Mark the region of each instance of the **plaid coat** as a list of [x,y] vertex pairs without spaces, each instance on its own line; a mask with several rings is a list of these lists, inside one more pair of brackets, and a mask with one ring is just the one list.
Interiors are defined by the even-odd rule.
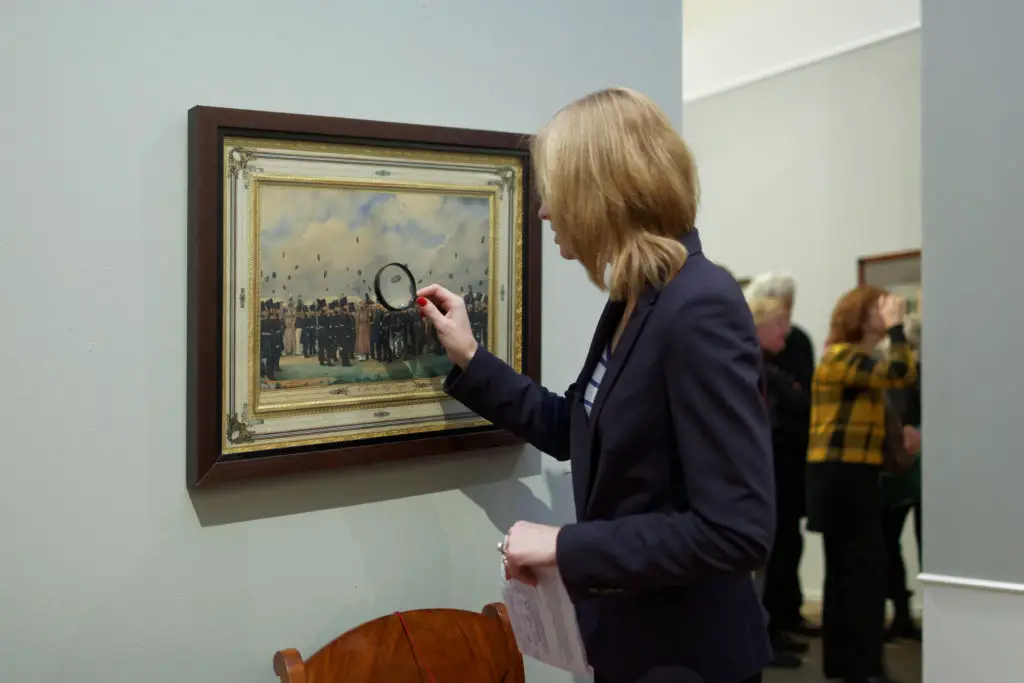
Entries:
[[813,376],[811,395],[811,420],[807,463],[837,462],[881,466],[883,462],[883,445],[885,433],[885,394],[887,390],[911,386],[916,380],[916,367],[901,325],[890,329],[890,350],[887,359],[877,359],[855,344],[836,344],[827,348]]
[[877,524],[881,508],[881,489],[879,482],[884,458],[883,449],[885,430],[885,395],[888,390],[904,387],[915,382],[916,371],[902,327],[890,328],[890,351],[886,359],[877,359],[857,345],[837,344],[827,348],[814,374],[811,395],[811,423],[807,471],[807,529],[822,533],[848,533],[864,524]]

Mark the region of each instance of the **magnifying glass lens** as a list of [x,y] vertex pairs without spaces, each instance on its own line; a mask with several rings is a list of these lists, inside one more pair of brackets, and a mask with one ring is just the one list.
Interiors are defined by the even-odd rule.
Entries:
[[415,284],[410,271],[398,263],[392,263],[384,266],[379,270],[375,278],[375,286],[378,299],[385,307],[394,310],[403,310],[413,305],[415,298]]

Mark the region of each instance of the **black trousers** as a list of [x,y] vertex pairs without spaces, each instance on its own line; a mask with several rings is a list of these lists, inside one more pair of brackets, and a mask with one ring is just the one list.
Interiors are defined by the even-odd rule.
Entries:
[[[762,683],[763,678],[761,672],[753,676],[742,681],[738,681],[735,683]],[[603,683],[603,679],[599,676],[595,676],[594,683]],[[690,681],[681,681],[678,683],[690,683]]]
[[917,548],[919,567],[922,561],[921,522],[921,506],[919,501],[915,504],[883,508],[883,533],[885,545],[886,565],[886,597],[893,602],[897,618],[909,617],[909,604],[910,592],[907,588],[907,574],[902,549],[901,538],[908,514],[913,512],[915,536]]
[[886,561],[881,507],[866,506],[859,509],[857,517],[836,525],[824,532],[825,577],[822,634],[823,643],[824,671],[826,678],[856,678],[883,675],[884,621],[886,593]]
[[781,632],[798,626],[802,618],[803,595],[800,582],[799,571],[804,544],[801,526],[801,516],[799,510],[788,510],[779,505],[776,524],[776,531],[773,548],[765,569],[764,586],[762,601],[769,618],[768,631],[773,636]]

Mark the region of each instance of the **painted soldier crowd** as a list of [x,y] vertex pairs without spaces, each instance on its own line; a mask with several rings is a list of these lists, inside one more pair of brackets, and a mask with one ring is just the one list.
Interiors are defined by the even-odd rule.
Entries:
[[[261,302],[260,339],[260,375],[269,380],[278,380],[282,357],[293,356],[317,360],[320,365],[349,367],[370,361],[387,364],[430,354],[443,355],[445,351],[437,337],[436,330],[413,309],[392,312],[374,301],[366,294],[362,300],[350,300],[347,296],[332,300],[318,299],[312,304],[304,304],[301,299],[285,302],[269,299]],[[487,347],[487,297],[470,289],[464,296],[474,335],[482,346]]]

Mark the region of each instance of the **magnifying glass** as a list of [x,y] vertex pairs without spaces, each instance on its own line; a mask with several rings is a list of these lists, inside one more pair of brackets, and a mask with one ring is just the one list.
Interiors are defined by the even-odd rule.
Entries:
[[416,289],[415,280],[411,272],[404,264],[394,262],[384,265],[377,271],[374,281],[374,286],[377,299],[384,307],[392,311],[400,311],[408,309],[414,305],[416,298]]

